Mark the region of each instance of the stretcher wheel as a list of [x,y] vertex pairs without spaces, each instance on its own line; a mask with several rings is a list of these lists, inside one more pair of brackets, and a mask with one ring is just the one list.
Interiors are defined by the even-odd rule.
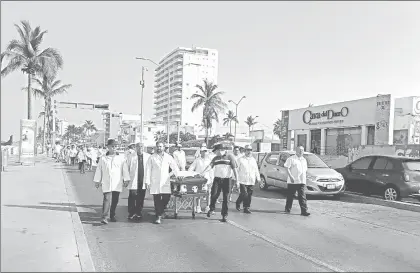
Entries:
[[195,212],[193,210],[192,214],[192,218],[195,219]]

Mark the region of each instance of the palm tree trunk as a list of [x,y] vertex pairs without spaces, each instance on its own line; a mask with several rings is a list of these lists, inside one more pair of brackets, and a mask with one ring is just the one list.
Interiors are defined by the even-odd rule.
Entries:
[[229,124],[230,128],[230,132],[229,130],[230,136],[232,132],[231,133],[232,129],[232,128],[231,124],[232,120],[230,120]]
[[43,127],[42,145],[42,153],[44,153],[45,146],[46,132],[46,109],[44,109]]
[[28,79],[28,100],[27,104],[28,102],[27,108],[28,106],[28,115],[27,115],[29,120],[33,119],[32,118],[32,101],[31,84],[31,75],[29,70]]

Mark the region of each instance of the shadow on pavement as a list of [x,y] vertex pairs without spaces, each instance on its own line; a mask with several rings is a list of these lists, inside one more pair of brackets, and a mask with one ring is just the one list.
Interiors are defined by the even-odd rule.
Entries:
[[76,207],[66,206],[61,207],[45,206],[27,205],[4,205],[5,207],[24,208],[38,209],[47,210],[59,211],[68,212],[77,212],[77,211]]

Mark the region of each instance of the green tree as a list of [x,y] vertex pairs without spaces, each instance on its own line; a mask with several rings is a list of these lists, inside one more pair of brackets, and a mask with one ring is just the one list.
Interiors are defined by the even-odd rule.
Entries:
[[278,119],[274,122],[273,127],[274,125],[273,133],[279,137],[280,139],[281,137],[282,121],[281,119]]
[[93,133],[97,131],[97,129],[93,122],[94,121],[88,120],[86,120],[83,126],[86,131],[87,136],[90,137],[91,135],[91,133]]
[[218,86],[204,79],[203,85],[196,85],[196,87],[199,91],[199,93],[196,93],[191,96],[191,99],[195,100],[193,105],[191,111],[194,112],[202,107],[202,124],[206,130],[206,140],[208,145],[209,130],[212,128],[212,120],[219,121],[219,114],[225,110],[227,106],[226,103],[223,102],[221,96],[225,93],[220,91],[216,91]]
[[5,50],[1,55],[1,63],[3,68],[3,59],[9,59],[8,63],[1,71],[1,76],[2,78],[17,70],[21,70],[28,78],[28,85],[27,89],[28,93],[28,119],[32,119],[32,94],[31,90],[32,78],[36,75],[42,75],[46,74],[50,76],[55,75],[58,69],[62,68],[63,62],[62,57],[57,49],[49,48],[41,51],[40,46],[47,31],[42,31],[39,26],[34,29],[32,29],[28,21],[21,21],[21,26],[15,24],[20,39],[10,41]]
[[258,123],[258,122],[255,121],[255,120],[257,117],[248,116],[245,122],[248,125],[249,129],[249,135],[251,131],[251,127],[252,129],[254,125]]
[[[56,80],[56,74],[49,75],[45,73],[40,77],[36,77],[31,80],[36,84],[32,91],[36,99],[38,96],[44,100],[44,134],[42,144],[44,150],[45,141],[47,134],[52,144],[52,129],[53,124],[52,120],[53,114],[52,103],[53,97],[67,92],[73,86],[70,84],[61,84],[61,80]],[[56,127],[55,131],[57,131],[58,123],[56,118]],[[27,87],[23,89],[27,91]],[[49,128],[46,131],[45,128]]]
[[224,126],[229,125],[229,132],[231,135],[232,131],[232,122],[238,123],[238,122],[237,118],[235,114],[232,110],[229,110],[226,116],[223,120],[223,124]]

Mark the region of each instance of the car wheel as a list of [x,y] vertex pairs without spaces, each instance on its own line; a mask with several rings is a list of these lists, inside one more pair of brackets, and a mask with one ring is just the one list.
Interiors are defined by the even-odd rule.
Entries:
[[394,186],[386,186],[385,191],[384,189],[383,197],[385,200],[392,201],[400,201],[401,199],[401,197],[398,189]]
[[261,181],[259,183],[259,187],[261,190],[265,190],[269,187],[268,186],[264,177],[262,175],[261,177]]

